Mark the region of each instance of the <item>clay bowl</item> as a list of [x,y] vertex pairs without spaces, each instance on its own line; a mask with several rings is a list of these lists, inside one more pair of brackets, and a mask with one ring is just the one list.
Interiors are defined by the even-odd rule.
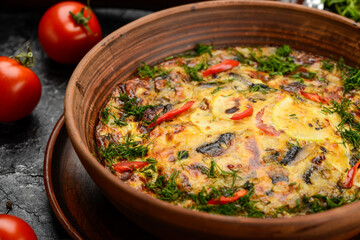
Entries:
[[129,187],[114,176],[101,165],[92,154],[94,150],[93,143],[94,126],[98,112],[107,97],[115,86],[135,73],[141,60],[150,65],[158,62],[168,56],[190,50],[198,43],[213,44],[217,47],[232,45],[277,45],[288,44],[295,49],[304,50],[325,56],[336,58],[343,56],[348,64],[354,65],[360,63],[360,27],[349,20],[331,13],[308,8],[303,6],[278,2],[222,1],[213,1],[181,6],[154,13],[133,22],[115,31],[100,42],[84,57],[75,70],[67,87],[65,99],[65,112],[66,124],[71,141],[82,163],[91,177],[107,197],[123,214],[146,230],[163,239],[268,239],[279,238],[306,239],[343,238],[353,236],[360,231],[360,202],[325,212],[311,215],[291,218],[267,219],[240,218],[205,214],[181,208],[148,196]]

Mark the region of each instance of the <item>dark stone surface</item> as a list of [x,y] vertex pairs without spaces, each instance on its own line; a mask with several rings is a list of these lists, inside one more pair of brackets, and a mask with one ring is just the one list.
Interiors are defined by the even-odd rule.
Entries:
[[[12,12],[0,10],[0,56],[14,55],[21,48],[26,50],[26,44],[29,42],[35,56],[35,65],[32,69],[40,78],[42,85],[42,94],[40,102],[31,115],[19,121],[11,123],[0,123],[0,214],[6,213],[6,201],[13,201],[13,210],[9,213],[27,221],[34,229],[39,239],[69,239],[69,237],[53,214],[46,195],[43,180],[43,164],[44,154],[49,136],[56,122],[63,112],[63,104],[66,85],[75,67],[62,65],[50,60],[40,46],[37,35],[37,25],[44,11],[40,10],[35,12],[16,11]],[[125,24],[149,13],[147,11],[123,9],[94,9],[102,27],[104,37]]]

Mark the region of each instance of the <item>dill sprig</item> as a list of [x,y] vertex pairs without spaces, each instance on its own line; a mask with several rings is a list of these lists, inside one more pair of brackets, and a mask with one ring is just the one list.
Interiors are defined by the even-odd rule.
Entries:
[[148,66],[145,62],[141,62],[142,66],[141,65],[138,69],[138,75],[142,78],[151,78],[162,77],[166,77],[169,73],[169,71],[167,70],[165,70],[157,66],[153,66],[153,67]]
[[111,116],[114,120],[115,121],[111,124],[115,125],[114,124],[121,127],[121,126],[125,126],[128,124],[122,120],[124,119],[118,118],[116,117],[114,113],[112,113],[110,108],[106,107],[102,110],[101,114],[102,118],[102,123],[104,124],[108,124],[110,120],[110,118]]
[[324,60],[321,61],[322,63],[321,69],[331,72],[332,72],[334,68],[334,64],[328,61]]
[[332,106],[328,108],[329,107],[324,107],[323,112],[331,114],[335,113],[340,116],[341,120],[337,127],[337,130],[344,141],[345,142],[350,144],[357,150],[360,145],[360,123],[356,120],[354,116],[350,111],[352,106],[358,106],[347,98],[343,98],[341,102],[339,103],[334,100],[332,102]]
[[254,185],[248,182],[241,187],[248,190],[248,193],[244,196],[240,198],[235,202],[222,205],[207,205],[206,202],[213,198],[215,199],[221,196],[231,196],[239,189],[237,188],[232,189],[232,194],[229,194],[229,189],[224,188],[219,190],[212,188],[212,192],[206,192],[205,189],[196,195],[193,195],[192,198],[198,205],[193,207],[200,211],[207,212],[215,214],[228,215],[233,216],[240,215],[249,217],[260,218],[265,216],[264,212],[263,212],[256,207],[257,201],[252,200],[251,198],[254,194]]
[[189,156],[189,154],[187,150],[182,150],[178,152],[177,153],[177,158],[175,159],[180,160],[187,159]]
[[265,94],[272,91],[276,91],[276,90],[271,88],[267,85],[263,84],[251,84],[249,87],[249,92],[260,92],[264,94]]
[[184,68],[186,73],[189,74],[191,82],[192,81],[196,81],[201,82],[205,80],[199,75],[199,71],[206,68],[204,63],[200,63],[192,67],[191,67],[185,64],[186,65],[183,65]]
[[185,193],[181,190],[180,189],[176,183],[176,179],[179,174],[179,172],[177,171],[173,171],[169,179],[168,179],[163,175],[159,175],[155,181],[155,182],[148,184],[147,187],[149,190],[155,193],[156,197],[160,199],[165,201],[172,202],[176,201],[182,198],[182,197]]
[[[285,75],[289,74],[293,72],[299,68],[299,65],[298,65],[294,63],[294,59],[290,57],[284,57],[280,55],[263,56],[257,57],[255,53],[251,51],[251,58],[259,64],[257,68],[260,71],[264,72],[268,72],[270,76],[279,75]],[[285,54],[285,49],[283,53],[281,50],[281,54]]]
[[119,98],[124,104],[123,108],[124,112],[125,115],[128,116],[132,115],[133,116],[137,119],[135,120],[141,120],[146,109],[155,107],[152,105],[150,105],[140,106],[137,100],[137,97],[131,98],[125,93],[121,93],[123,94],[120,94]]
[[287,205],[281,206],[283,207],[276,208],[277,213],[283,214],[285,213],[289,213],[291,214],[300,212],[311,213],[323,212],[324,211],[342,206],[342,205],[350,203],[359,200],[358,193],[358,189],[354,194],[352,198],[346,199],[340,195],[339,197],[335,196],[330,197],[319,194],[314,195],[310,197],[304,195],[296,201],[296,205],[292,208]]
[[103,109],[101,113],[102,119],[102,123],[104,124],[108,124],[108,123],[110,119],[110,109],[106,107],[106,108]]
[[211,56],[212,56],[212,54],[213,46],[209,45],[202,44],[198,44],[195,48],[196,49],[194,49],[197,55],[197,56],[201,56],[202,54],[207,53]]
[[359,90],[360,88],[360,69],[358,70],[353,69],[347,78],[346,77],[343,84],[344,90],[345,94],[346,93],[354,89],[357,90]]
[[283,45],[279,47],[276,51],[276,55],[278,55],[284,57],[288,57],[292,51],[291,47],[288,45]]
[[99,153],[103,161],[109,166],[113,164],[115,162],[122,159],[126,159],[130,161],[132,161],[136,159],[137,158],[142,158],[146,156],[148,152],[148,145],[144,146],[139,143],[138,141],[134,141],[131,135],[129,134],[125,136],[125,141],[121,143],[117,144],[111,143],[105,148],[101,148],[99,149]]

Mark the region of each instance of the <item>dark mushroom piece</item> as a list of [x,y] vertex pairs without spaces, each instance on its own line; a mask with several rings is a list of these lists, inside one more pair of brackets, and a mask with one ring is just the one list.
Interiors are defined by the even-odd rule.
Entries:
[[284,165],[288,165],[294,160],[296,155],[301,148],[297,146],[292,146],[288,152],[287,152],[285,156],[280,162],[280,163]]
[[213,157],[221,155],[226,149],[222,146],[224,145],[229,146],[231,142],[235,135],[232,133],[226,133],[221,135],[220,135],[218,139],[216,141],[209,143],[203,145],[197,148],[196,149],[197,152],[204,154],[208,156],[212,156]]

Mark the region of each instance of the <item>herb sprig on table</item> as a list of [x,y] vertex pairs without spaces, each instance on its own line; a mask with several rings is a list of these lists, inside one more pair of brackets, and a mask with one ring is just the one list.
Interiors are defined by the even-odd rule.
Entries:
[[327,7],[332,11],[337,13],[345,17],[347,17],[354,20],[355,21],[360,21],[360,0],[322,0],[322,1],[326,7]]

